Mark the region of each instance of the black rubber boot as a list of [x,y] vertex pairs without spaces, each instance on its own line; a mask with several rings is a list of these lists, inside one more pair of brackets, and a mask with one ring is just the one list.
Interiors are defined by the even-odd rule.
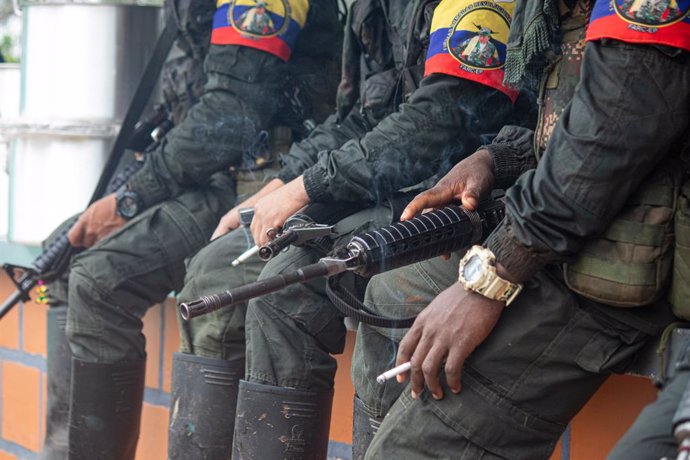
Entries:
[[305,390],[272,386],[241,380],[239,390],[232,459],[237,460],[322,460],[326,460],[333,394],[333,390]]
[[67,306],[49,308],[47,315],[47,400],[45,445],[39,456],[39,460],[66,460],[68,448],[68,419],[70,398],[71,362],[71,353],[65,331],[67,312]]
[[364,460],[366,451],[371,443],[384,417],[378,417],[364,405],[363,401],[355,395],[353,407],[353,429],[352,434],[353,440],[352,447],[353,451],[352,460]]
[[144,386],[145,360],[133,363],[124,363],[112,364],[83,362],[75,358],[72,362],[72,381],[71,402],[69,418],[69,460],[129,460],[134,459],[138,439]]
[[239,381],[244,375],[244,360],[227,361],[222,359],[202,357],[177,352],[173,355],[170,421],[168,444],[168,460],[215,460],[230,459],[232,454],[232,443]]

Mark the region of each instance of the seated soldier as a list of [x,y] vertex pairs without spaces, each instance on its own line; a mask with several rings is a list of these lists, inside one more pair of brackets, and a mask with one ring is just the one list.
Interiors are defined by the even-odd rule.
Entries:
[[[424,70],[424,38],[428,33],[435,2],[410,3],[398,0],[357,1],[350,12],[344,52],[346,58],[339,96],[339,117],[317,129],[307,141],[294,145],[286,157],[282,176],[286,185],[253,202],[255,214],[251,227],[254,240],[260,245],[267,241],[266,230],[281,227],[289,216],[310,202],[333,203],[340,201],[381,204],[400,189],[423,180],[477,148],[482,134],[491,133],[511,119],[516,92],[501,86],[502,72],[494,68],[471,68],[444,47],[440,32],[429,46]],[[280,458],[288,452],[296,458],[323,458],[326,454],[335,362],[330,353],[341,353],[345,336],[342,316],[332,308],[324,293],[325,280],[317,280],[251,301],[246,320],[247,344],[247,380],[240,383],[233,455],[257,458]],[[233,287],[229,260],[235,259],[241,234],[234,232],[213,241],[190,261],[181,300],[186,301]],[[336,226],[338,236],[330,243],[335,244],[352,233],[391,222],[392,210],[380,205],[342,219]],[[323,248],[292,248],[268,263],[260,278],[303,266],[324,255]],[[241,305],[225,310],[226,323],[219,323],[204,337],[199,327],[194,341],[240,338],[245,331]],[[506,37],[513,4],[497,4],[489,19],[496,21],[497,37]],[[479,3],[469,2],[454,6],[450,1],[443,4],[444,17],[449,23],[463,6],[479,10]],[[320,151],[308,143],[323,142]],[[290,407],[284,411],[281,401],[290,401]],[[186,327],[194,329],[194,319]],[[466,23],[453,25],[465,28]]]
[[[335,0],[297,0],[286,2],[277,0],[265,2],[278,29],[270,33],[248,35],[235,29],[234,19],[254,4],[243,2],[219,2],[213,22],[210,48],[204,63],[207,82],[199,102],[190,109],[184,121],[169,132],[158,148],[146,154],[145,163],[123,188],[94,203],[81,216],[69,234],[71,244],[89,248],[73,258],[67,286],[60,301],[68,306],[66,331],[73,357],[69,427],[69,459],[134,459],[144,386],[145,346],[141,319],[148,308],[182,286],[185,259],[207,242],[220,217],[236,203],[237,193],[270,176],[273,162],[260,147],[267,131],[276,126],[287,126],[300,133],[331,113],[340,62],[341,29]],[[196,438],[172,435],[170,458],[221,458],[227,452],[215,450],[217,439],[231,435],[232,416],[222,423],[228,411],[220,404],[203,413],[220,429],[198,432]],[[212,364],[224,369],[232,356],[224,350]],[[207,360],[196,364],[196,369],[209,368]],[[176,401],[177,408],[191,401]],[[227,448],[227,442],[221,441],[220,449]],[[179,398],[194,398],[189,392]]]
[[[580,82],[550,135],[548,129],[535,136],[538,147],[544,133],[549,140],[536,168],[523,174],[507,192],[505,219],[483,245],[471,249],[461,261],[458,253],[449,260],[434,259],[380,275],[370,281],[365,298],[369,308],[389,316],[419,312],[413,327],[404,335],[366,327],[359,331],[353,370],[356,390],[366,405],[385,414],[365,458],[473,458],[548,459],[569,421],[612,372],[623,372],[646,342],[674,318],[664,297],[667,282],[659,280],[651,297],[642,301],[636,275],[646,269],[636,259],[639,249],[615,260],[617,270],[601,271],[601,250],[631,243],[628,223],[655,213],[634,213],[651,205],[639,191],[663,176],[662,199],[679,176],[668,164],[674,164],[678,143],[685,140],[690,122],[690,39],[684,32],[654,35],[630,27],[612,12],[608,0],[597,0],[588,29]],[[401,217],[408,218],[426,208],[443,206],[459,197],[469,208],[490,191],[495,181],[529,169],[529,138],[509,127],[489,149],[516,151],[514,165],[497,162],[484,148],[456,166],[438,185],[412,202]],[[528,2],[514,19],[510,43],[534,44],[527,26],[557,24],[556,9],[547,2]],[[377,373],[389,366],[397,349],[396,364],[411,362],[410,381],[405,388],[394,382],[380,388],[374,381]],[[539,74],[527,75],[531,62],[527,58],[518,69],[507,65],[506,75],[536,78]],[[596,242],[615,218],[618,232],[606,232],[610,246]],[[521,290],[508,309],[504,294]],[[560,30],[565,37],[573,24],[562,23]],[[494,280],[489,292],[478,279]],[[539,120],[553,120],[545,111]],[[607,21],[619,27],[603,27]]]
[[[178,26],[185,33],[178,33],[173,47],[161,69],[160,84],[163,101],[157,104],[137,125],[129,140],[127,148],[135,152],[136,161],[132,161],[120,170],[108,184],[107,193],[112,192],[135,171],[141,166],[142,152],[155,148],[154,138],[161,139],[170,128],[181,123],[190,107],[196,103],[202,93],[206,79],[202,68],[210,43],[211,22],[215,8],[213,1],[191,3],[171,0],[164,3],[164,18],[167,24]],[[67,437],[70,398],[71,364],[72,357],[65,333],[67,310],[67,289],[69,273],[65,272],[49,286],[48,295],[49,309],[47,315],[47,387],[45,444],[38,457],[43,460],[61,460],[67,457],[68,444]],[[57,228],[44,244],[51,244],[70,225],[74,224],[74,218],[70,218]]]

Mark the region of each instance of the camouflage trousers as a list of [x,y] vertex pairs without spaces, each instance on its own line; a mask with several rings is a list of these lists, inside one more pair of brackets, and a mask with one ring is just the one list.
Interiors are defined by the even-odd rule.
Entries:
[[[376,383],[375,377],[393,365],[398,344],[405,331],[394,331],[359,325],[352,367],[352,377],[356,393],[373,414],[385,417],[367,452],[366,459],[403,458],[505,459],[545,459],[549,457],[566,425],[611,373],[624,371],[654,331],[654,325],[646,332],[618,321],[605,312],[610,308],[589,301],[569,291],[562,280],[560,268],[553,266],[540,272],[526,283],[522,294],[503,314],[490,336],[470,355],[463,368],[461,393],[453,394],[446,386],[444,399],[436,401],[424,391],[416,401],[411,398],[409,388],[392,380],[383,385]],[[368,284],[365,302],[372,309],[384,315],[401,317],[420,313],[436,295],[456,281],[459,255],[455,254],[450,261],[437,258],[376,276]],[[667,316],[663,313],[656,328],[661,330]]]
[[[69,272],[50,286],[51,304],[68,304],[67,333],[74,357],[83,361],[109,363],[136,361],[145,358],[145,338],[142,332],[142,317],[151,306],[165,299],[170,293],[181,289],[185,278],[185,260],[207,243],[221,216],[235,204],[237,193],[248,196],[264,183],[264,176],[270,172],[259,171],[254,173],[231,176],[225,173],[219,173],[213,176],[204,187],[188,192],[146,210],[123,227],[73,258]],[[183,330],[183,348],[189,339]]]
[[[332,355],[343,352],[346,331],[342,316],[325,295],[326,278],[318,278],[302,284],[296,284],[279,291],[251,300],[248,307],[246,322],[247,346],[246,368],[247,380],[278,386],[309,389],[322,388],[332,388],[337,364]],[[352,235],[390,224],[392,211],[385,206],[363,210],[339,221],[334,228],[338,236],[333,242],[334,246],[349,240]],[[263,279],[313,263],[325,255],[323,250],[310,247],[294,247],[268,262],[258,279]]]
[[73,258],[68,273],[50,287],[51,304],[68,304],[66,333],[74,356],[78,359],[89,362],[111,363],[137,361],[145,358],[145,338],[142,332],[142,317],[151,306],[165,299],[168,294],[181,288],[185,273],[184,260],[207,242],[219,219],[231,207],[235,197],[234,180],[224,172],[213,176],[204,187],[183,194],[146,210],[115,232]]

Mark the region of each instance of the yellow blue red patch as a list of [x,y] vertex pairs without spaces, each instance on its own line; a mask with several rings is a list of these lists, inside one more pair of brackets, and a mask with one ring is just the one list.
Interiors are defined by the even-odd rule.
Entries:
[[675,47],[690,51],[690,0],[596,0],[587,32],[587,40],[597,40],[603,38],[610,38],[632,43],[657,44]]
[[502,69],[506,58],[506,45],[514,8],[514,1],[468,0],[461,1],[453,0],[443,0],[435,10],[432,21],[430,43],[425,64],[425,75],[441,73],[475,81],[503,92],[513,101],[517,98],[518,92],[505,86],[503,82],[504,73]]
[[217,45],[225,45],[229,44],[246,46],[262,50],[288,61],[300,31],[304,27],[309,9],[309,0],[219,0],[214,18],[211,43]]

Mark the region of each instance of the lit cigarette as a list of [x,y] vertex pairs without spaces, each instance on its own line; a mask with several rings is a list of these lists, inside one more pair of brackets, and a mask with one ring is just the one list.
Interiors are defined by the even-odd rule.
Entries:
[[231,262],[232,266],[236,266],[250,258],[252,256],[258,253],[260,248],[260,247],[256,245],[251,248],[240,255],[240,256]]
[[382,384],[398,375],[408,371],[412,368],[410,362],[406,362],[387,371],[379,375],[376,379],[378,383]]

